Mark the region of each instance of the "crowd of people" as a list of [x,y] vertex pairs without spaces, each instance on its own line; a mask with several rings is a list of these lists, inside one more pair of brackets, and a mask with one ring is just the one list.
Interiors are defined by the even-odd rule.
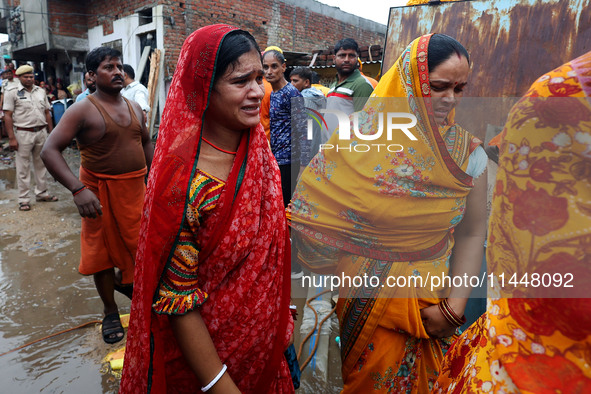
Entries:
[[[14,69],[14,63],[10,62],[2,72],[0,103],[2,110],[0,119],[2,135],[8,138],[9,148],[16,152],[15,159],[19,197],[18,202],[20,211],[31,211],[31,162],[33,165],[35,184],[34,194],[37,202],[53,202],[58,201],[57,197],[49,194],[46,181],[46,168],[41,159],[40,154],[48,135],[60,120],[65,110],[75,102],[79,102],[96,91],[95,74],[90,71],[85,73],[84,78],[85,90],[74,96],[70,88],[66,88],[59,77],[54,85],[54,76],[48,76],[46,81],[44,73],[27,64]],[[125,65],[127,71],[124,75],[124,85],[128,99],[140,103],[143,113],[139,117],[145,124],[149,110],[147,89],[134,79],[134,71],[131,66]]]
[[[183,45],[164,108],[155,149],[144,125],[150,108],[130,66],[123,64],[121,52],[103,46],[87,55],[86,90],[53,129],[47,94],[33,83],[33,68],[25,65],[17,69],[18,84],[7,89],[3,104],[11,148],[16,149],[20,209],[29,210],[29,155],[34,159],[37,201],[55,201],[44,185],[44,167],[71,193],[82,218],[80,274],[93,276],[103,307],[102,339],[113,344],[125,338],[113,292],[118,291],[131,298],[131,313],[120,392],[291,393],[298,387],[299,368],[293,354],[294,318],[290,310],[291,284],[301,270],[320,274],[376,277],[382,286],[341,286],[336,309],[340,328],[343,393],[588,392],[591,388],[589,345],[591,341],[591,304],[586,298],[544,298],[544,294],[505,293],[489,301],[487,311],[462,334],[460,330],[471,288],[452,284],[445,292],[426,292],[412,286],[395,288],[383,285],[388,277],[478,276],[487,235],[487,157],[482,141],[456,123],[456,108],[470,79],[470,54],[458,40],[442,34],[428,34],[414,39],[376,83],[359,71],[359,45],[350,37],[336,42],[334,49],[336,75],[324,94],[309,67],[297,67],[287,75],[285,56],[278,46],[261,50],[252,34],[228,25],[211,25],[192,32]],[[487,259],[490,271],[532,272],[558,264],[579,267],[574,286],[588,283],[589,242],[591,189],[588,174],[591,140],[591,56],[591,52],[537,79],[524,98],[513,107],[498,142],[499,166],[488,233]],[[416,138],[399,150],[364,155],[352,148],[371,138],[373,144],[388,145],[379,113],[410,114],[416,121],[411,129]],[[81,152],[80,176],[74,176],[61,154],[74,137]],[[343,124],[336,113],[348,115],[357,131],[347,134],[349,149],[320,149],[341,144]],[[305,114],[308,109],[327,115],[307,135]],[[556,96],[571,100],[549,114],[542,98]],[[36,103],[34,117],[20,107],[26,100]],[[64,97],[58,82],[55,97]]]

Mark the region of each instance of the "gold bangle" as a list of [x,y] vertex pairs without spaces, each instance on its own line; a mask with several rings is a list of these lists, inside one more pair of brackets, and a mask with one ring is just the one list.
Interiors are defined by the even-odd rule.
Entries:
[[446,298],[439,303],[439,307],[442,313],[447,320],[453,325],[459,327],[466,323],[466,319],[464,315],[460,318],[454,311],[450,306]]

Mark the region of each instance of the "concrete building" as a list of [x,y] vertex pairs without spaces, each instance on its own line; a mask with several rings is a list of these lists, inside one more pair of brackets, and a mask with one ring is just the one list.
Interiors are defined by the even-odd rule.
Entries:
[[[82,78],[85,55],[91,49],[100,45],[110,45],[122,51],[124,62],[137,68],[145,46],[164,50],[164,68],[160,74],[159,102],[164,102],[168,85],[174,72],[178,56],[183,42],[190,33],[202,26],[214,23],[228,23],[248,30],[254,35],[262,49],[271,45],[277,45],[286,51],[288,60],[309,55],[315,51],[330,49],[339,38],[352,37],[362,46],[383,46],[387,26],[343,12],[337,8],[325,5],[313,0],[245,0],[237,2],[233,0],[158,0],[154,1],[138,0],[105,1],[77,0],[0,0],[0,32],[9,33],[10,43],[2,47],[2,54],[20,62],[29,61],[42,62],[46,76],[51,75],[68,79],[71,83]],[[135,77],[147,85],[149,66],[143,74]]]

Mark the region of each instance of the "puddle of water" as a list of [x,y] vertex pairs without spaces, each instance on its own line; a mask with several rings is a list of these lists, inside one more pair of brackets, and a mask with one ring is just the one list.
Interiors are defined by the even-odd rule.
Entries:
[[[59,331],[68,329],[87,322],[101,319],[102,304],[96,292],[92,277],[85,277],[78,274],[79,244],[72,239],[62,240],[70,243],[56,251],[39,256],[18,250],[6,250],[5,245],[18,241],[18,236],[2,237],[0,244],[0,353],[4,352]],[[120,381],[109,373],[105,373],[105,365],[101,362],[108,352],[115,349],[116,345],[106,345],[102,340],[98,326],[94,325],[65,333],[0,357],[0,369],[3,379],[1,392],[28,393],[44,393],[81,392],[90,393],[117,393]],[[126,298],[117,296],[121,314],[129,312],[129,302]]]
[[9,189],[14,189],[14,183],[16,179],[16,170],[13,168],[8,168],[4,169],[0,169],[0,191],[5,191]]
[[[0,161],[0,354],[46,336],[88,322],[102,319],[102,303],[96,291],[92,277],[85,277],[78,274],[80,219],[69,191],[48,176],[49,190],[61,200],[53,204],[36,203],[33,196],[31,212],[19,212],[15,187],[15,169],[6,167]],[[118,393],[119,381],[102,362],[107,353],[120,347],[121,343],[109,346],[103,342],[98,325],[92,325],[53,337],[0,357],[0,374],[3,378],[0,392],[13,393]],[[68,149],[63,153],[70,167],[77,175],[79,164],[79,154],[77,150]],[[116,294],[121,313],[129,313],[129,299]]]
[[[32,211],[26,213],[18,212],[15,185],[15,169],[0,167],[0,354],[50,334],[101,318],[102,305],[91,277],[84,277],[78,274],[80,219],[68,191],[49,178],[49,190],[60,198],[60,202],[48,204],[33,204]],[[48,339],[25,348],[0,357],[0,376],[4,377],[0,392],[21,393],[118,393],[119,381],[101,361],[109,352],[119,348],[121,344],[107,345],[103,342],[98,327],[93,325]],[[342,387],[340,367],[340,352],[335,340],[338,330],[333,328],[328,353],[328,382],[317,379],[312,365],[305,369],[299,393],[339,393]],[[293,302],[298,306],[299,317],[295,329],[296,351],[300,342],[300,330],[305,294],[300,294],[294,284]],[[68,149],[63,153],[71,169],[77,175],[79,163],[79,151]],[[121,313],[129,313],[129,300],[116,294]]]
[[[0,241],[0,353],[4,352],[45,336],[90,321],[101,319],[102,304],[96,292],[92,278],[80,276],[77,272],[79,244],[75,242],[42,256],[32,255],[24,251],[3,249],[4,244],[18,241],[17,237],[9,237]],[[4,356],[0,358],[0,370],[4,378],[1,392],[39,393],[84,392],[88,394],[98,393],[117,393],[120,381],[108,371],[102,361],[108,352],[118,348],[119,344],[108,346],[102,340],[98,326],[93,325],[48,339]],[[342,387],[340,375],[340,352],[335,340],[338,330],[333,328],[328,353],[328,381],[323,381],[315,377],[313,366],[308,366],[304,372],[299,393],[339,393]],[[294,298],[300,312],[295,331],[296,350],[301,340],[299,327],[305,298]],[[117,295],[121,313],[129,313],[129,302],[123,297]]]

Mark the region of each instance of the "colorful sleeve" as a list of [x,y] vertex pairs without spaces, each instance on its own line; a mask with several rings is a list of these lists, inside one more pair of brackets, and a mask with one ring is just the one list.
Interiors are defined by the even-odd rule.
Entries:
[[208,294],[200,288],[198,274],[200,245],[197,240],[197,233],[199,229],[200,219],[206,212],[214,208],[224,184],[198,173],[191,185],[190,199],[184,223],[179,235],[173,255],[167,264],[162,275],[153,308],[156,313],[174,315],[183,315],[201,305],[207,300]]
[[354,94],[353,98],[354,102],[354,109],[356,112],[362,110],[366,103],[367,99],[373,92],[373,87],[369,81],[364,78],[360,78],[357,82],[354,90]]

